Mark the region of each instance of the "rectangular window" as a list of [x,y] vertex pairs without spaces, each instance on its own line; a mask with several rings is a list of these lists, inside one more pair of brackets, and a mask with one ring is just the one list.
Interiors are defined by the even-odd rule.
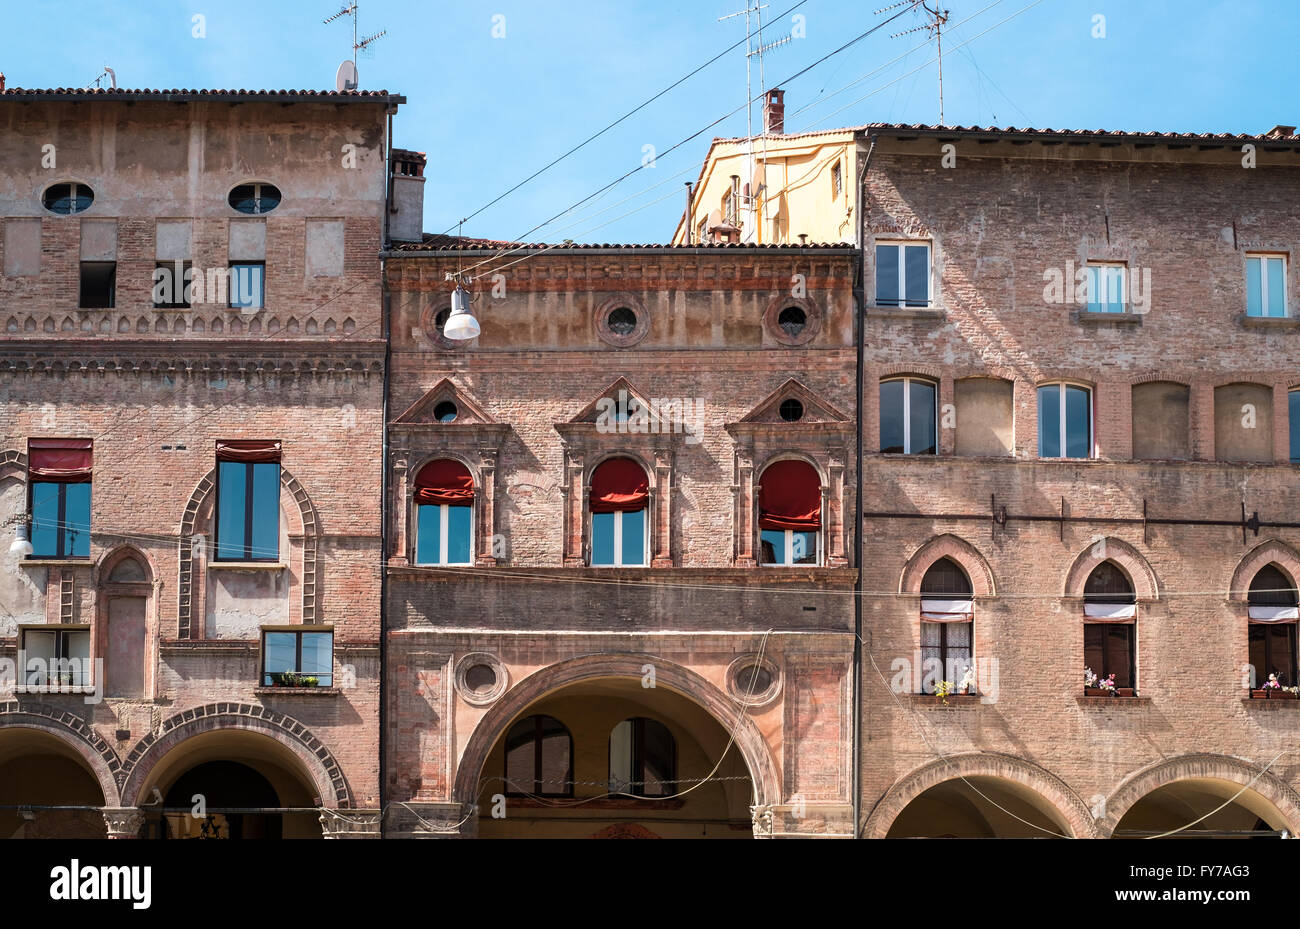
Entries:
[[248,462],[220,460],[218,464],[218,482],[216,540],[216,559],[221,560],[250,561],[276,561],[279,557],[279,506],[280,466],[278,462]]
[[931,683],[928,691],[923,685],[923,692],[934,692],[933,675],[939,675],[938,679],[959,686],[967,668],[971,667],[973,622],[922,622],[922,684]]
[[911,378],[883,380],[880,386],[880,433],[882,453],[903,454],[935,454],[937,450],[937,389],[933,382]]
[[152,296],[154,309],[172,309],[187,308],[191,307],[193,269],[191,261],[157,261],[153,276]]
[[1300,390],[1293,390],[1288,393],[1289,425],[1290,432],[1289,443],[1289,455],[1291,463],[1300,464]]
[[472,506],[437,504],[420,504],[417,509],[416,562],[422,565],[468,565],[472,563]]
[[92,683],[90,672],[90,630],[52,629],[25,629],[22,634],[23,664],[20,681],[28,686],[88,686]]
[[263,631],[263,651],[262,686],[310,686],[333,687],[332,656],[333,632]]
[[81,261],[80,269],[79,307],[85,309],[115,308],[115,285],[116,261]]
[[264,307],[265,262],[241,262],[230,264],[229,297],[230,308],[255,309]]
[[1133,637],[1135,625],[1123,623],[1086,623],[1084,627],[1085,649],[1084,664],[1102,679],[1114,674],[1116,688],[1135,688],[1134,642]]
[[29,512],[31,517],[32,557],[50,559],[89,558],[93,444],[90,439],[30,439],[28,445]]
[[1126,268],[1123,264],[1089,263],[1087,267],[1088,297],[1087,311],[1095,313],[1123,313],[1128,311],[1125,302],[1125,280]]
[[1073,385],[1054,384],[1040,387],[1038,391],[1039,433],[1039,458],[1092,458],[1092,421],[1089,389]]
[[1286,257],[1279,255],[1248,255],[1246,259],[1247,281],[1247,315],[1254,317],[1287,317],[1286,270]]
[[930,291],[930,245],[923,243],[878,243],[876,247],[876,304],[882,306],[929,307],[931,302]]
[[841,162],[837,160],[831,170],[831,178],[832,196],[833,200],[837,200],[840,196],[842,191],[842,171]]
[[646,566],[647,533],[646,510],[591,513],[591,565],[596,566]]
[[761,554],[760,563],[764,565],[784,566],[804,564],[815,565],[819,564],[819,537],[817,532],[771,529],[762,529],[760,541],[761,545]]
[[1249,659],[1255,674],[1254,687],[1263,687],[1270,674],[1275,674],[1282,685],[1293,686],[1297,680],[1296,669],[1296,623],[1249,623]]

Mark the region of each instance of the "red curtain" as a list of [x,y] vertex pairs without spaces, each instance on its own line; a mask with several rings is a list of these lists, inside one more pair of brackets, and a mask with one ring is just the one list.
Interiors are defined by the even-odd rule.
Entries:
[[92,476],[92,439],[28,439],[29,459],[29,476],[32,480],[71,483],[91,482]]
[[591,477],[590,507],[591,513],[606,513],[622,511],[634,511],[644,509],[648,503],[648,479],[642,467],[631,458],[612,458],[597,466]]
[[417,504],[444,505],[471,505],[474,497],[474,487],[472,475],[464,465],[454,460],[444,459],[431,462],[423,467],[416,477],[414,495]]
[[216,441],[217,460],[250,463],[277,463],[281,461],[281,442],[264,440],[236,440],[232,441]]
[[786,460],[773,463],[762,473],[759,507],[759,524],[762,529],[806,531],[814,531],[820,528],[821,502],[820,480],[815,469],[805,462]]

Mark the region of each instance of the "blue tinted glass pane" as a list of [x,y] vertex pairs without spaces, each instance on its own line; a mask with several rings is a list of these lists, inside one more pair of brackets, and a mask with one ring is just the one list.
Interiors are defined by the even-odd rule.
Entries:
[[266,633],[264,639],[264,678],[263,683],[268,686],[274,683],[271,674],[275,672],[294,671],[296,658],[296,636],[292,633]]
[[91,483],[63,484],[65,496],[64,531],[65,535],[63,555],[73,557],[89,557]]
[[448,555],[447,560],[449,564],[467,564],[471,562],[471,538],[472,506],[449,506],[447,510],[448,516]]
[[1066,439],[1067,447],[1064,457],[1079,458],[1090,458],[1090,424],[1089,393],[1086,389],[1069,386],[1066,390]]
[[232,265],[229,284],[229,303],[230,307],[249,308],[259,308],[263,306],[264,265]]
[[1266,264],[1268,288],[1268,315],[1280,317],[1285,315],[1285,300],[1284,261],[1280,258],[1269,258]]
[[786,564],[786,547],[785,532],[781,530],[762,529],[761,534],[761,541],[760,564]]
[[900,380],[882,381],[880,388],[880,449],[882,453],[904,453],[904,382]]
[[32,485],[32,515],[31,542],[33,546],[33,557],[42,558],[58,557],[58,506],[61,487],[67,486],[57,483],[37,482]]
[[922,381],[910,381],[909,385],[910,415],[910,445],[909,452],[913,454],[936,454],[936,430],[935,385]]
[[301,674],[318,677],[319,686],[332,686],[332,633],[304,633],[301,637]]
[[1061,457],[1060,438],[1060,389],[1058,385],[1049,385],[1038,389],[1039,457]]
[[1300,463],[1300,391],[1290,391],[1289,396],[1290,448],[1290,460],[1294,463]]
[[646,564],[645,555],[645,544],[646,510],[624,512],[621,514],[622,524],[622,565],[642,565]]
[[880,305],[898,305],[900,297],[899,288],[899,268],[898,245],[878,245],[876,249],[876,302]]
[[1246,266],[1247,272],[1247,315],[1252,316],[1263,316],[1262,279],[1262,258],[1247,258]]
[[1111,267],[1106,269],[1105,279],[1106,283],[1105,300],[1108,312],[1121,313],[1125,311],[1123,287],[1124,269],[1120,267]]
[[278,463],[253,463],[253,481],[252,546],[251,557],[255,559],[274,559],[278,557],[279,531],[279,501],[280,467]]
[[440,564],[440,505],[419,505],[417,509],[416,564]]
[[1102,276],[1100,267],[1091,266],[1086,269],[1087,277],[1087,293],[1088,299],[1087,308],[1088,312],[1102,312],[1101,297],[1103,285],[1101,280]]
[[791,532],[791,564],[817,564],[817,534],[813,532]]
[[905,246],[905,268],[906,300],[907,306],[927,306],[929,302],[929,246]]
[[591,561],[592,565],[614,565],[614,513],[593,513],[592,518]]
[[218,483],[216,559],[243,559],[245,551],[245,525],[248,467],[244,463],[223,461],[218,463]]

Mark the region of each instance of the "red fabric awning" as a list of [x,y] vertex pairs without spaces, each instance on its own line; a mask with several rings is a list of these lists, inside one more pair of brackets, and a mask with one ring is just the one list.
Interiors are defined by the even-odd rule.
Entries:
[[431,462],[423,467],[416,477],[414,495],[416,502],[420,504],[438,505],[442,504],[455,505],[471,505],[474,498],[474,485],[472,475],[462,463],[449,459],[443,459]]
[[642,510],[648,505],[648,478],[643,468],[634,460],[627,458],[614,458],[601,463],[591,475],[590,508],[592,513],[604,513]]
[[241,440],[223,441],[217,440],[216,445],[217,460],[250,463],[277,463],[281,461],[281,442],[265,440]]
[[820,529],[821,501],[820,479],[815,469],[804,461],[784,460],[772,464],[762,473],[759,508],[759,524],[762,529],[808,531]]
[[30,480],[70,483],[90,482],[92,478],[92,439],[28,439],[29,470]]

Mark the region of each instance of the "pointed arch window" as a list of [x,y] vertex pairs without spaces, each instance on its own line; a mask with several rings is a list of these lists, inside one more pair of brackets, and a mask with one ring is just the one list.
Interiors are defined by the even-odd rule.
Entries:
[[932,692],[935,673],[941,679],[959,685],[968,669],[973,669],[973,611],[972,586],[966,573],[952,558],[939,558],[926,572],[921,583],[921,618],[923,683],[929,683]]
[[1249,621],[1249,660],[1253,670],[1256,687],[1264,687],[1272,674],[1282,686],[1295,686],[1297,682],[1297,625],[1298,605],[1296,585],[1275,563],[1261,568],[1252,579],[1247,597]]
[[413,496],[416,509],[416,563],[420,565],[470,565],[473,557],[473,511],[475,492],[473,477],[465,465],[453,459],[439,459],[426,464],[416,476]]
[[1084,654],[1085,667],[1097,676],[1098,681],[1108,681],[1113,674],[1115,688],[1119,690],[1136,688],[1135,646],[1136,642],[1136,597],[1131,581],[1119,566],[1110,561],[1105,561],[1095,567],[1084,584]]
[[759,500],[760,564],[772,566],[817,565],[821,563],[820,539],[822,522],[822,505],[821,480],[816,470],[806,462],[795,460],[780,460],[769,465],[761,474]]
[[628,457],[609,458],[596,467],[591,475],[589,504],[590,512],[590,565],[595,566],[645,566],[648,562],[649,540],[648,508],[649,504],[649,482],[645,471],[639,463]]

